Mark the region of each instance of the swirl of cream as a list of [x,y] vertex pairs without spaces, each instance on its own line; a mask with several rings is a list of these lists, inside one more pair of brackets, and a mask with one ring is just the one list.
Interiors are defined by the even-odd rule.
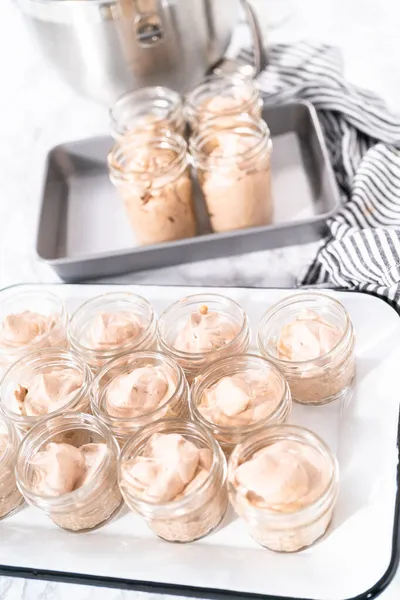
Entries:
[[177,336],[174,346],[176,350],[189,353],[201,353],[219,349],[232,341],[238,334],[240,329],[239,325],[220,313],[216,312],[209,312],[207,306],[201,306],[199,311],[191,314],[189,319]]
[[244,93],[242,97],[238,96],[224,96],[218,95],[211,98],[207,100],[202,104],[202,108],[208,111],[215,113],[222,113],[226,111],[230,111],[235,110],[242,108],[245,103],[249,101],[249,99]]
[[343,335],[341,330],[325,321],[315,311],[307,310],[297,316],[295,320],[288,323],[282,327],[277,344],[277,357],[284,360],[291,361],[307,361],[319,358],[331,351],[340,341]]
[[232,180],[237,180],[246,175],[249,167],[249,161],[244,159],[244,155],[258,142],[256,136],[243,136],[233,132],[226,131],[216,132],[213,142],[214,146],[209,155],[209,160],[212,165],[215,159],[233,159],[225,164],[219,164],[218,169],[212,170],[208,173],[205,183],[205,193],[212,194],[217,189],[232,185]]
[[95,477],[96,473],[103,462],[108,451],[106,444],[101,443],[95,444],[87,444],[79,448],[65,443],[48,443],[44,450],[36,453],[30,461],[35,473],[35,480],[32,488],[35,493],[47,496],[59,496],[74,491],[90,481]]
[[19,414],[26,416],[39,416],[47,414],[57,410],[71,401],[82,385],[83,381],[83,374],[71,368],[55,368],[49,372],[34,375],[24,386],[20,385],[15,391],[13,401],[10,409]]
[[140,173],[157,173],[158,171],[166,169],[176,158],[176,152],[167,148],[162,148],[155,146],[142,144],[141,146],[135,145],[133,148],[126,151],[126,169]]
[[38,340],[45,335],[55,326],[56,322],[54,316],[47,316],[31,311],[24,311],[6,316],[1,325],[0,334],[0,345],[7,347],[18,347],[27,345]]
[[111,312],[110,313],[102,312],[96,315],[90,328],[88,335],[88,339],[89,347],[95,350],[105,350],[114,348],[122,345],[139,337],[144,328],[143,323],[139,316],[126,311]]
[[162,503],[180,499],[198,488],[208,476],[212,462],[212,454],[210,450],[197,448],[194,444],[179,434],[154,434],[147,443],[144,454],[125,462],[122,467],[123,478],[122,485],[128,489],[133,490],[143,500],[155,503]]
[[221,158],[232,158],[237,157],[246,152],[255,145],[258,139],[254,136],[243,136],[231,131],[224,131],[218,132],[217,130],[214,140],[215,146],[210,154],[210,157]]
[[165,118],[153,113],[148,113],[148,114],[132,118],[131,121],[126,123],[125,126],[124,139],[129,140],[131,137],[133,141],[137,143],[138,139],[137,135],[140,136],[140,142],[143,143],[150,142],[155,137],[161,134],[165,130],[171,130],[171,123]]
[[199,120],[203,122],[211,118],[220,117],[224,118],[224,124],[235,123],[235,118],[242,112],[248,112],[246,109],[250,99],[249,93],[245,90],[238,89],[234,96],[230,96],[216,95],[203,101],[199,108]]
[[168,399],[172,396],[176,388],[177,383],[173,378],[168,368],[161,366],[156,366],[148,365],[135,369],[129,373],[117,376],[110,384],[106,393],[106,408],[109,415],[119,418],[134,418],[152,412],[166,403]]
[[85,471],[83,477],[79,481],[77,487],[80,487],[94,479],[96,474],[103,463],[108,453],[107,445],[104,443],[89,443],[80,447],[80,450],[83,455],[85,462]]
[[283,393],[283,387],[281,381],[275,373],[269,373],[254,369],[247,369],[246,371],[222,378],[216,384],[205,390],[198,406],[199,412],[210,422],[223,426],[241,426],[256,422],[266,418],[273,413],[281,401]]
[[294,512],[312,504],[321,496],[329,481],[329,469],[320,454],[310,446],[294,441],[287,440],[274,443],[256,452],[252,458],[238,466],[235,471],[233,483],[249,503],[257,507],[280,512]]

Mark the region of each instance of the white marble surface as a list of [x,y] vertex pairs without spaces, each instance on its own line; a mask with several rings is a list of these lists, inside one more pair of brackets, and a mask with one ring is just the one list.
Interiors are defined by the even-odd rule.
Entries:
[[[106,132],[108,124],[106,111],[78,97],[64,85],[46,65],[28,35],[13,0],[2,0],[2,18],[0,22],[0,55],[2,79],[0,122],[1,139],[0,154],[0,286],[22,282],[48,282],[58,280],[47,267],[36,260],[33,249],[45,155],[49,148],[61,142]],[[324,40],[342,48],[348,78],[381,94],[391,107],[400,111],[400,72],[398,58],[400,54],[400,3],[396,0],[261,0],[254,0],[265,28],[268,12],[278,20],[283,6],[290,8],[291,16],[269,34],[270,41],[289,41],[303,38]],[[301,248],[292,248],[171,268],[119,278],[136,282],[210,284],[293,285],[297,276],[313,255],[315,243]],[[0,577],[0,600],[110,600],[138,598],[142,594],[35,581],[27,581]],[[400,596],[400,574],[382,596],[383,600],[397,600]]]

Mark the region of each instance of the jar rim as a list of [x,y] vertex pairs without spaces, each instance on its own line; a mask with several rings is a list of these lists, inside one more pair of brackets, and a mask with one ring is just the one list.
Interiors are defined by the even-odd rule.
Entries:
[[[91,386],[91,391],[92,407],[99,419],[108,421],[111,426],[121,422],[126,423],[127,427],[134,426],[137,422],[147,418],[151,419],[164,410],[167,405],[178,395],[184,391],[185,385],[188,386],[181,366],[169,356],[161,352],[144,350],[144,351],[131,352],[129,351],[108,362],[99,372],[94,379]],[[159,359],[165,362],[178,376],[176,387],[172,395],[165,400],[162,405],[151,411],[142,414],[136,417],[116,417],[110,414],[100,406],[100,400],[108,387],[120,374],[113,376],[103,387],[101,393],[96,394],[96,389],[100,390],[99,382],[110,370],[116,367],[116,363],[124,361],[128,357],[135,359],[148,358]],[[125,365],[129,367],[133,365]],[[98,397],[98,401],[94,399]]]
[[[18,346],[2,346],[0,343],[0,355],[22,355],[22,354],[40,347],[44,340],[54,332],[63,328],[66,328],[68,321],[68,315],[63,301],[55,294],[49,291],[39,289],[18,291],[7,289],[0,291],[0,308],[2,303],[14,298],[30,298],[33,296],[37,296],[46,297],[59,306],[56,313],[58,317],[57,321],[51,329],[37,339],[32,341],[27,344],[23,344]],[[4,297],[1,296],[5,293]]]
[[[61,348],[44,348],[42,349],[37,349],[25,355],[10,366],[4,375],[0,383],[0,406],[2,411],[11,421],[29,426],[37,424],[49,416],[58,416],[73,409],[73,406],[82,398],[87,395],[89,404],[89,392],[92,378],[90,368],[75,351]],[[44,415],[20,415],[9,408],[4,401],[5,395],[5,388],[9,382],[9,378],[20,369],[25,367],[28,368],[39,366],[39,373],[41,367],[49,366],[49,362],[54,367],[54,360],[65,361],[72,363],[65,367],[70,368],[82,373],[83,377],[83,382],[69,402],[68,402],[57,409]]]
[[[151,331],[156,328],[157,319],[153,309],[149,301],[143,297],[132,292],[109,292],[87,300],[77,308],[71,317],[68,328],[68,337],[73,350],[78,353],[83,353],[93,359],[112,359],[121,353],[130,351],[146,340],[151,335]],[[116,301],[121,300],[131,304],[136,303],[141,305],[148,309],[150,318],[143,331],[140,335],[120,345],[106,349],[94,349],[87,346],[80,342],[79,336],[75,336],[73,329],[79,325],[79,319],[81,319],[87,309],[98,308],[100,313],[102,302]],[[123,308],[117,312],[125,312]]]
[[[159,327],[159,341],[162,348],[167,350],[174,358],[177,357],[181,359],[200,360],[208,356],[219,352],[219,351],[228,349],[237,343],[238,339],[248,330],[248,320],[245,310],[234,300],[221,294],[211,293],[200,293],[187,296],[171,304],[160,316],[158,321]],[[208,350],[203,352],[187,352],[178,350],[165,341],[161,331],[162,326],[164,326],[166,319],[171,316],[172,311],[188,303],[206,302],[206,298],[211,298],[211,300],[220,300],[227,301],[239,311],[242,318],[242,321],[240,329],[234,338],[222,347],[217,349]]]
[[[18,450],[15,470],[17,479],[17,484],[22,494],[27,496],[31,499],[46,500],[54,504],[61,502],[73,503],[80,495],[90,493],[96,488],[98,476],[109,468],[114,457],[117,459],[120,453],[119,445],[112,434],[104,424],[96,417],[92,415],[84,413],[75,413],[71,412],[55,416],[50,416],[33,427],[24,437]],[[50,438],[58,433],[73,430],[71,424],[77,429],[85,429],[93,432],[102,436],[107,447],[107,452],[96,472],[94,478],[76,489],[72,491],[54,496],[34,492],[26,483],[26,471],[29,460],[24,456],[24,452],[31,442],[35,448],[35,437],[41,434],[44,438],[48,424],[53,420],[65,421],[66,426],[69,422],[70,427],[48,433]],[[43,439],[42,446],[47,442]]]
[[[120,454],[118,462],[118,478],[120,487],[123,480],[121,471],[123,462],[128,459],[128,454],[132,452],[132,448],[139,445],[144,446],[153,434],[162,432],[162,428],[170,426],[175,430],[187,429],[201,434],[207,441],[208,447],[212,453],[212,464],[209,472],[205,480],[195,489],[184,497],[179,499],[161,503],[152,502],[139,499],[131,495],[128,490],[128,495],[132,498],[135,505],[139,506],[149,507],[160,512],[164,510],[176,510],[183,509],[192,502],[195,497],[205,491],[211,482],[218,474],[218,470],[222,465],[222,480],[225,481],[227,476],[227,467],[225,458],[219,445],[210,433],[202,426],[189,420],[168,418],[162,419],[143,427],[138,433],[132,435],[125,444]],[[185,432],[181,434],[185,438]],[[168,432],[173,433],[170,429]]]
[[[198,134],[191,138],[189,144],[189,151],[196,165],[200,168],[211,170],[235,163],[239,160],[250,160],[255,157],[263,151],[272,151],[272,144],[269,127],[263,119],[256,119],[245,113],[238,113],[237,118],[234,122],[226,122],[224,126],[225,115],[208,120],[202,127]],[[204,146],[209,142],[218,138],[221,133],[231,133],[240,137],[244,134],[248,137],[254,138],[255,143],[238,154],[226,157],[222,156],[213,157],[213,162],[210,163],[210,154],[204,150]]]
[[[242,103],[243,112],[247,112],[246,109],[259,99],[259,91],[253,79],[242,75],[238,73],[227,75],[217,75],[215,74],[207,76],[198,81],[184,96],[184,105],[188,114],[189,118],[199,112],[214,115],[219,114],[208,110],[202,107],[199,111],[199,106],[196,101],[201,94],[206,90],[207,86],[214,83],[218,86],[218,83],[224,84],[224,89],[231,87],[248,86],[251,93],[249,97]],[[238,108],[224,109],[224,115],[232,115],[238,112]]]
[[[256,433],[248,437],[242,442],[235,447],[230,457],[228,465],[228,486],[238,493],[231,480],[234,468],[233,464],[238,458],[239,453],[242,451],[244,446],[272,436],[275,432],[277,436],[273,441],[262,446],[262,448],[277,442],[291,439],[300,443],[306,443],[317,451],[321,455],[322,453],[330,467],[330,477],[324,489],[318,498],[310,504],[296,511],[284,513],[254,506],[249,504],[247,508],[256,514],[262,514],[270,516],[277,520],[284,520],[293,517],[302,517],[313,511],[317,508],[324,507],[334,492],[335,492],[339,482],[339,467],[337,458],[322,438],[314,432],[307,428],[301,426],[289,424],[269,425],[262,434]],[[291,433],[293,437],[288,437]]]
[[[206,366],[195,378],[191,388],[191,393],[189,399],[189,405],[196,418],[203,426],[208,428],[211,426],[218,429],[218,434],[230,434],[237,429],[244,435],[253,433],[268,426],[281,412],[283,407],[291,397],[290,388],[283,374],[273,362],[261,356],[255,354],[247,353],[220,358],[211,364]],[[262,363],[277,375],[282,384],[282,395],[277,406],[269,415],[255,423],[251,423],[246,425],[221,425],[207,419],[202,414],[198,409],[197,398],[199,394],[199,389],[206,378],[211,375],[213,371],[231,362],[238,360],[249,360],[257,359],[258,362]],[[214,385],[224,377],[228,377],[231,375],[227,374],[210,384]],[[244,367],[244,371],[253,367]],[[235,374],[243,370],[234,373]]]
[[[299,367],[304,366],[317,360],[329,359],[333,356],[353,330],[352,322],[347,311],[341,302],[326,294],[320,293],[310,293],[304,292],[291,295],[277,302],[268,309],[264,314],[259,324],[257,336],[258,345],[261,353],[269,359],[275,362],[288,367]],[[265,345],[264,338],[261,333],[261,330],[278,315],[280,311],[297,302],[313,300],[318,301],[319,298],[338,309],[344,318],[344,329],[338,342],[327,352],[320,356],[310,359],[299,361],[293,361],[280,358],[270,353]]]
[[133,183],[138,182],[146,182],[150,179],[149,174],[153,180],[164,177],[175,171],[174,180],[180,176],[188,166],[187,144],[184,138],[179,134],[164,130],[150,139],[146,139],[146,146],[149,147],[172,151],[175,155],[170,161],[150,174],[147,170],[131,168],[125,169],[121,159],[126,151],[136,147],[141,147],[137,140],[142,134],[131,135],[127,134],[127,136],[117,140],[108,155],[107,160],[111,178],[115,182]]
[[[129,107],[129,103],[142,102],[145,100],[150,101],[160,100],[168,103],[169,105],[166,109],[174,114],[182,109],[182,103],[180,95],[175,90],[162,86],[149,86],[144,88],[131,90],[119,96],[114,104],[109,110],[109,115],[112,127],[120,134],[118,119],[119,117],[117,113],[120,110]],[[158,116],[153,113],[157,118],[155,123],[162,122],[166,117]],[[138,108],[134,103],[130,108],[134,109]]]

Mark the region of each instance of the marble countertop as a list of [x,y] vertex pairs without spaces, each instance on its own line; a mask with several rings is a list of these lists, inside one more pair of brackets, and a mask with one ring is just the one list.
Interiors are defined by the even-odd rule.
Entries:
[[[37,261],[33,250],[46,151],[57,143],[109,132],[106,110],[78,97],[62,83],[46,64],[29,36],[13,0],[3,0],[0,24],[0,41],[3,81],[0,121],[2,140],[0,147],[0,287],[22,282],[52,282],[58,279],[49,268]],[[361,0],[253,0],[265,31],[268,19],[276,22],[276,27],[268,30],[269,41],[292,41],[298,39],[316,39],[337,45],[343,52],[347,78],[380,94],[392,109],[397,110],[400,96],[400,72],[398,61],[400,54],[400,4],[395,0],[366,1]],[[119,281],[158,283],[174,283],[270,286],[294,286],[297,277],[313,256],[316,246],[315,242],[300,248],[296,247],[151,271],[118,278]],[[106,600],[126,600],[144,596],[149,600],[150,595],[112,590],[0,577],[0,600],[7,600]],[[397,600],[400,596],[400,574],[382,596],[383,600]],[[278,23],[288,10],[291,16]]]

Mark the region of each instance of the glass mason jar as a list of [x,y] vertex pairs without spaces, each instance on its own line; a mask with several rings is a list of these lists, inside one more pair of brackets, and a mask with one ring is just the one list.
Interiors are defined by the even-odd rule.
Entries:
[[151,137],[164,130],[184,135],[186,122],[183,113],[183,106],[180,94],[166,87],[154,86],[128,92],[120,97],[110,111],[111,131],[114,138],[118,139],[125,134],[145,132]]
[[12,423],[0,414],[0,519],[4,518],[12,513],[20,507],[24,500],[18,489],[14,472],[18,448],[20,441],[18,434]]
[[[160,317],[158,330],[159,344],[161,350],[172,357],[183,369],[190,384],[202,368],[218,359],[235,354],[241,354],[246,352],[250,344],[251,333],[246,313],[234,300],[218,294],[208,293],[202,293],[186,297],[176,302],[164,311]],[[221,340],[222,345],[216,347],[208,351],[194,352],[181,351],[176,348],[176,340],[187,324],[191,322],[194,315],[202,314],[206,311],[218,314],[231,327],[231,331],[234,335],[230,341]]]
[[207,122],[198,135],[190,140],[190,150],[206,203],[212,228],[216,232],[221,232],[268,225],[273,221],[273,204],[271,186],[271,171],[270,162],[272,147],[269,129],[263,120],[255,120],[247,115],[242,114],[232,123],[224,117]]
[[[122,504],[122,500],[117,481],[117,461],[119,454],[119,447],[115,439],[104,424],[91,415],[79,413],[66,413],[61,416],[52,416],[33,427],[23,440],[17,456],[16,473],[18,487],[28,503],[43,511],[59,527],[70,531],[83,532],[100,526],[112,519]],[[107,447],[107,452],[93,478],[73,491],[59,495],[45,495],[35,490],[36,475],[34,467],[31,462],[35,455],[46,448],[49,443],[68,443],[76,447],[92,443],[104,443]]]
[[[338,495],[339,471],[337,460],[325,443],[315,434],[304,428],[285,424],[267,427],[264,432],[250,436],[235,448],[228,462],[228,487],[230,500],[237,514],[246,521],[253,539],[261,545],[278,552],[295,552],[311,545],[325,534],[332,518]],[[320,495],[308,505],[299,507],[295,501],[280,511],[277,505],[270,509],[255,505],[252,501],[253,496],[246,488],[242,489],[236,478],[236,469],[265,447],[283,441],[302,446],[306,453],[314,452],[324,471],[324,487]],[[288,479],[287,486],[289,493],[294,492]],[[309,481],[314,482],[314,478],[310,476]]]
[[[88,412],[90,408],[90,396],[89,396],[92,374],[90,369],[76,353],[61,349],[51,349],[37,350],[25,356],[12,366],[6,373],[0,385],[0,406],[3,412],[21,433],[25,433],[42,420],[47,418],[49,414],[56,415],[61,415],[66,412]],[[18,395],[20,391],[28,393],[32,380],[37,376],[53,375],[57,371],[69,373],[73,377],[77,378],[77,386],[65,404],[59,405],[55,410],[48,412],[46,406],[41,406],[39,401],[36,404],[33,397],[31,414],[22,411],[24,397],[18,403]]]
[[[99,373],[93,383],[91,393],[91,403],[93,412],[112,432],[122,447],[128,438],[142,427],[163,418],[179,417],[183,418],[188,417],[188,405],[189,387],[184,374],[180,366],[168,356],[158,352],[142,351],[143,352],[128,353],[108,363]],[[175,387],[170,396],[166,397],[158,407],[150,412],[143,411],[140,415],[129,417],[122,413],[130,408],[125,406],[120,411],[120,416],[111,415],[107,406],[108,393],[119,377],[131,374],[134,370],[149,366],[161,368],[166,374],[169,380],[174,382]]]
[[[226,485],[226,460],[219,446],[206,430],[196,424],[186,421],[171,419],[165,419],[149,425],[130,438],[122,450],[119,462],[119,484],[126,503],[130,509],[137,512],[144,518],[153,532],[164,540],[172,542],[191,542],[201,538],[213,531],[221,522],[226,512],[228,501]],[[179,434],[199,448],[205,448],[211,450],[213,458],[211,467],[207,477],[197,488],[179,499],[163,503],[151,503],[142,499],[135,491],[124,476],[124,466],[126,462],[142,455],[147,443],[152,436],[161,433],[170,433]]]
[[[214,362],[201,371],[195,379],[191,389],[190,402],[190,410],[192,418],[206,428],[219,443],[226,456],[230,455],[234,447],[250,435],[264,430],[267,425],[283,423],[290,415],[292,403],[289,387],[281,372],[276,368],[274,364],[259,356],[249,354],[231,356]],[[248,417],[243,421],[243,411],[228,416],[223,414],[223,423],[221,425],[218,413],[216,413],[216,421],[207,418],[201,411],[201,404],[207,391],[219,383],[222,379],[245,374],[250,371],[258,373],[258,378],[253,382],[257,384],[265,380],[269,389],[276,388],[276,397],[271,405],[271,397],[264,399],[272,408],[266,413],[259,413],[253,409],[253,416]],[[231,394],[228,388],[227,395]],[[244,411],[248,410],[246,405]]]
[[[79,307],[73,315],[69,324],[68,335],[71,346],[91,368],[95,372],[99,371],[107,362],[114,359],[128,351],[134,351],[148,349],[155,349],[157,345],[157,320],[154,312],[149,302],[140,296],[129,292],[112,292],[90,299]],[[122,316],[128,325],[131,321],[141,326],[139,332],[131,337],[122,335],[121,341],[108,344],[93,344],[92,337],[93,327],[103,315]]]
[[[324,294],[316,293],[301,293],[289,296],[271,307],[264,315],[259,325],[258,332],[258,346],[262,355],[276,364],[288,381],[291,391],[293,400],[302,404],[319,405],[346,398],[351,393],[353,380],[355,375],[355,361],[354,352],[355,338],[352,323],[344,306],[334,298]],[[281,358],[278,352],[280,338],[283,327],[293,323],[300,317],[307,314],[316,315],[322,322],[335,330],[337,334],[337,341],[332,349],[311,360],[294,361]]]
[[261,118],[263,104],[258,88],[253,80],[238,74],[217,76],[213,75],[205,78],[184,97],[184,110],[186,118],[193,131],[199,131],[207,121],[222,116],[232,123],[240,113],[246,113],[257,119]]
[[21,291],[16,287],[0,291],[0,376],[4,373],[10,366],[26,354],[40,348],[61,347],[67,347],[66,329],[68,320],[68,315],[62,300],[55,295],[47,291],[38,289],[26,290]]
[[196,221],[193,197],[193,189],[188,160],[187,145],[182,136],[170,133],[162,133],[157,137],[147,138],[141,135],[122,138],[115,144],[108,157],[110,179],[117,189],[124,203],[127,216],[137,241],[141,245],[154,244],[196,236]]

